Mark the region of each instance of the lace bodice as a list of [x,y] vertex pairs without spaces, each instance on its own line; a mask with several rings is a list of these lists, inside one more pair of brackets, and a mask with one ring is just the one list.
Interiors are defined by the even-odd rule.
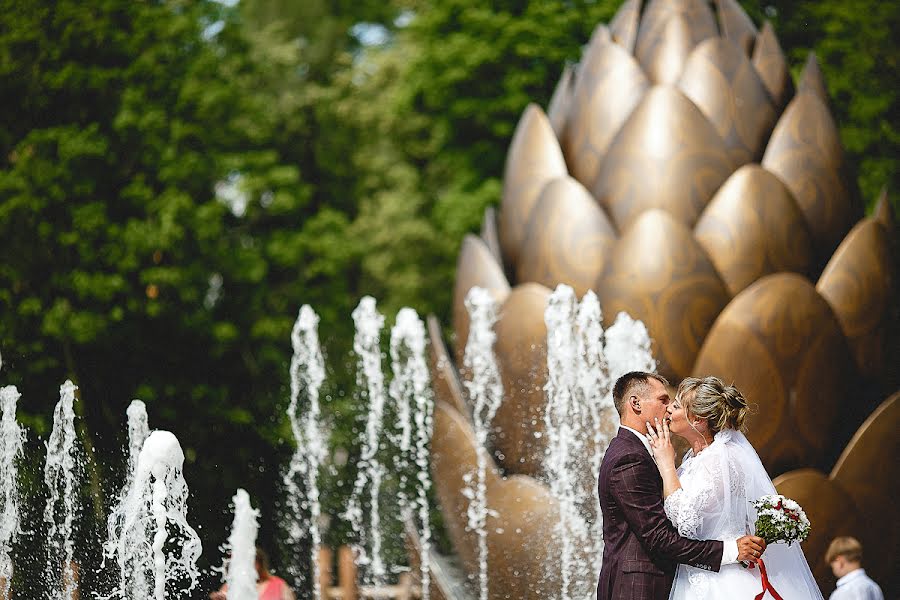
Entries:
[[746,496],[746,487],[743,472],[740,467],[740,451],[728,443],[733,432],[726,430],[716,434],[713,443],[696,457],[690,452],[686,455],[678,472],[682,487],[667,497],[663,503],[667,515],[682,536],[694,539],[734,539],[749,532],[749,500]]

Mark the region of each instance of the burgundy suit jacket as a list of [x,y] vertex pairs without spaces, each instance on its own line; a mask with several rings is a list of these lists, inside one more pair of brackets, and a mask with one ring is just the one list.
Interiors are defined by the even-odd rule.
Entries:
[[723,541],[698,541],[682,537],[665,515],[662,496],[663,484],[655,463],[642,442],[631,432],[620,428],[618,434],[610,443],[601,465],[598,488],[603,520],[604,552],[597,593],[598,600],[666,600],[670,592],[677,564],[681,563],[707,570],[718,571],[722,561]]

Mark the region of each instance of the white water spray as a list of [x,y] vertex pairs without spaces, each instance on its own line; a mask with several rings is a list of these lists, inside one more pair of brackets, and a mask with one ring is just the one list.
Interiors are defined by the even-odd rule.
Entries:
[[[399,431],[394,440],[399,452],[396,456],[395,467],[400,476],[401,513],[404,519],[413,518],[416,522],[420,543],[420,576],[423,600],[430,600],[430,556],[431,540],[430,515],[427,494],[431,486],[428,463],[429,456],[428,447],[432,429],[433,400],[431,393],[429,372],[425,357],[425,327],[414,309],[404,308],[398,312],[396,323],[391,332],[391,347],[392,371],[394,376],[389,389],[391,398],[397,408]],[[412,466],[415,472],[414,490],[409,490],[408,474]]]
[[[116,503],[107,519],[107,541],[104,545],[103,565],[107,559],[115,557],[119,538],[125,523],[125,509],[126,501],[134,485],[140,451],[149,434],[148,418],[145,403],[137,399],[132,401],[127,409],[128,457],[124,483]],[[143,599],[149,598],[150,592],[147,574],[151,570],[149,565],[133,563],[124,570],[120,569],[120,575],[127,571],[131,576],[118,582],[118,588],[126,598]],[[141,546],[147,542],[142,536],[146,533],[142,527],[132,532],[134,546]]]
[[234,516],[232,528],[226,547],[231,556],[227,559],[226,581],[227,585],[227,595],[229,600],[258,600],[257,587],[258,574],[255,567],[256,551],[256,542],[258,530],[258,521],[259,512],[251,507],[249,494],[244,490],[239,488],[233,498],[234,510]]
[[77,593],[77,574],[74,559],[74,526],[81,509],[79,497],[83,473],[83,461],[80,457],[74,423],[75,419],[74,405],[76,386],[68,379],[60,388],[60,399],[55,408],[53,427],[47,446],[47,454],[44,472],[44,480],[49,492],[44,513],[44,520],[49,526],[47,545],[48,554],[45,569],[45,581],[49,600],[75,600]]
[[291,335],[293,354],[290,367],[291,395],[288,414],[296,447],[288,469],[283,479],[287,493],[286,504],[288,516],[288,543],[291,548],[298,548],[309,534],[311,538],[311,555],[308,559],[312,572],[312,582],[303,582],[306,570],[295,565],[292,569],[292,575],[312,589],[314,599],[319,600],[322,596],[320,585],[319,568],[316,556],[321,542],[318,474],[326,453],[326,445],[321,426],[319,392],[325,377],[324,359],[321,352],[317,330],[319,318],[309,305],[303,305],[300,310]]
[[613,382],[621,376],[630,371],[640,371],[655,372],[656,362],[651,353],[651,341],[647,330],[644,324],[631,318],[628,314],[621,312],[617,315],[615,323],[606,330],[604,351],[609,365],[609,379]]
[[20,532],[19,507],[18,462],[23,457],[24,431],[16,421],[16,405],[20,395],[15,386],[0,387],[0,598],[11,598],[10,590],[13,573],[12,548]]
[[[123,525],[113,542],[120,571],[120,581],[125,582],[118,590],[118,595],[128,598],[129,583],[141,570],[146,580],[152,584],[152,592],[142,598],[158,600],[183,597],[197,586],[199,575],[196,562],[202,550],[200,539],[187,521],[187,502],[189,491],[183,476],[184,454],[176,437],[170,432],[156,430],[148,436],[138,457],[133,484],[125,500]],[[180,545],[180,554],[174,551]]]
[[477,442],[477,468],[473,478],[471,473],[464,477],[468,487],[463,492],[470,501],[467,511],[468,527],[476,532],[478,539],[479,573],[479,600],[486,600],[488,595],[487,575],[487,518],[494,515],[487,505],[486,493],[487,445],[492,421],[500,405],[503,395],[502,383],[493,350],[496,337],[493,327],[498,318],[496,302],[487,290],[474,286],[466,296],[465,303],[470,319],[470,326],[464,354],[464,367],[471,378],[464,383],[473,406],[473,419],[474,431]]
[[587,579],[594,580],[599,573],[602,561],[603,540],[602,533],[602,514],[598,495],[595,489],[605,451],[617,430],[619,419],[612,400],[612,388],[614,381],[610,379],[609,368],[603,344],[602,314],[597,296],[591,291],[587,291],[578,308],[577,321],[576,353],[579,360],[578,377],[575,396],[577,404],[587,407],[589,415],[589,429],[585,434],[591,441],[588,453],[591,477],[580,485],[582,496],[589,495],[591,508],[584,504],[583,513],[587,515],[591,545],[588,560],[594,561]]
[[559,501],[560,518],[556,525],[555,534],[560,543],[559,569],[561,577],[561,599],[584,598],[588,589],[585,557],[578,555],[590,545],[590,529],[581,508],[590,500],[579,483],[589,468],[588,445],[591,435],[589,428],[591,423],[589,407],[579,400],[578,376],[581,359],[577,342],[579,335],[576,321],[577,303],[573,288],[560,284],[549,298],[546,310],[548,378],[545,387],[547,398],[545,413],[545,431],[548,443],[544,466],[552,495]]
[[[382,533],[378,508],[380,479],[384,468],[378,456],[385,403],[384,381],[381,366],[381,353],[379,345],[380,332],[384,323],[384,316],[377,312],[375,299],[366,295],[352,313],[356,329],[353,346],[358,360],[357,383],[359,389],[364,390],[368,399],[368,410],[358,470],[348,507],[344,514],[360,537],[355,547],[358,565],[366,569],[365,582],[379,585],[385,581],[386,569],[380,553]],[[368,509],[369,522],[366,526],[363,510],[363,498],[366,486],[370,486],[369,494],[370,504]]]
[[128,432],[128,447],[129,451],[126,478],[126,486],[130,486],[133,481],[139,455],[145,441],[150,434],[148,418],[145,402],[135,399],[130,404],[126,411]]
[[616,322],[603,334],[599,302],[593,292],[588,292],[578,306],[574,292],[569,286],[559,285],[550,298],[545,314],[548,336],[548,374],[545,419],[548,447],[543,468],[552,493],[560,505],[560,518],[555,531],[561,549],[560,564],[550,567],[561,576],[561,600],[590,598],[599,571],[603,548],[601,511],[594,489],[605,450],[616,431],[619,422],[612,400],[612,386],[618,377],[632,370],[654,371],[655,363],[650,352],[650,342],[645,326],[624,313],[618,314]]

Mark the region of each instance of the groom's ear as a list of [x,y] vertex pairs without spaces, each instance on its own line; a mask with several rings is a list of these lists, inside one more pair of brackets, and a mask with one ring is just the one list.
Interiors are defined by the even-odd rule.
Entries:
[[633,395],[629,399],[632,407],[635,411],[640,412],[640,400],[637,396]]

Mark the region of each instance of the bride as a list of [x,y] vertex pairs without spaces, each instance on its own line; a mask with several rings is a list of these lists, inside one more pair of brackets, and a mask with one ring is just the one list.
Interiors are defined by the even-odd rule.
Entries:
[[[750,502],[764,495],[777,493],[756,452],[741,431],[748,409],[745,399],[734,386],[727,386],[715,376],[701,379],[687,378],[681,383],[662,423],[648,424],[648,436],[663,483],[664,508],[668,517],[683,536],[698,540],[709,539],[729,540],[754,532],[756,513]],[[762,590],[759,569],[746,569],[740,564],[730,564],[715,573],[680,564],[669,600],[751,599]],[[767,546],[764,557],[769,580],[782,597],[790,600],[823,599],[799,545],[778,543]],[[670,440],[670,432],[685,439],[691,446],[677,472],[674,465],[675,452]]]

